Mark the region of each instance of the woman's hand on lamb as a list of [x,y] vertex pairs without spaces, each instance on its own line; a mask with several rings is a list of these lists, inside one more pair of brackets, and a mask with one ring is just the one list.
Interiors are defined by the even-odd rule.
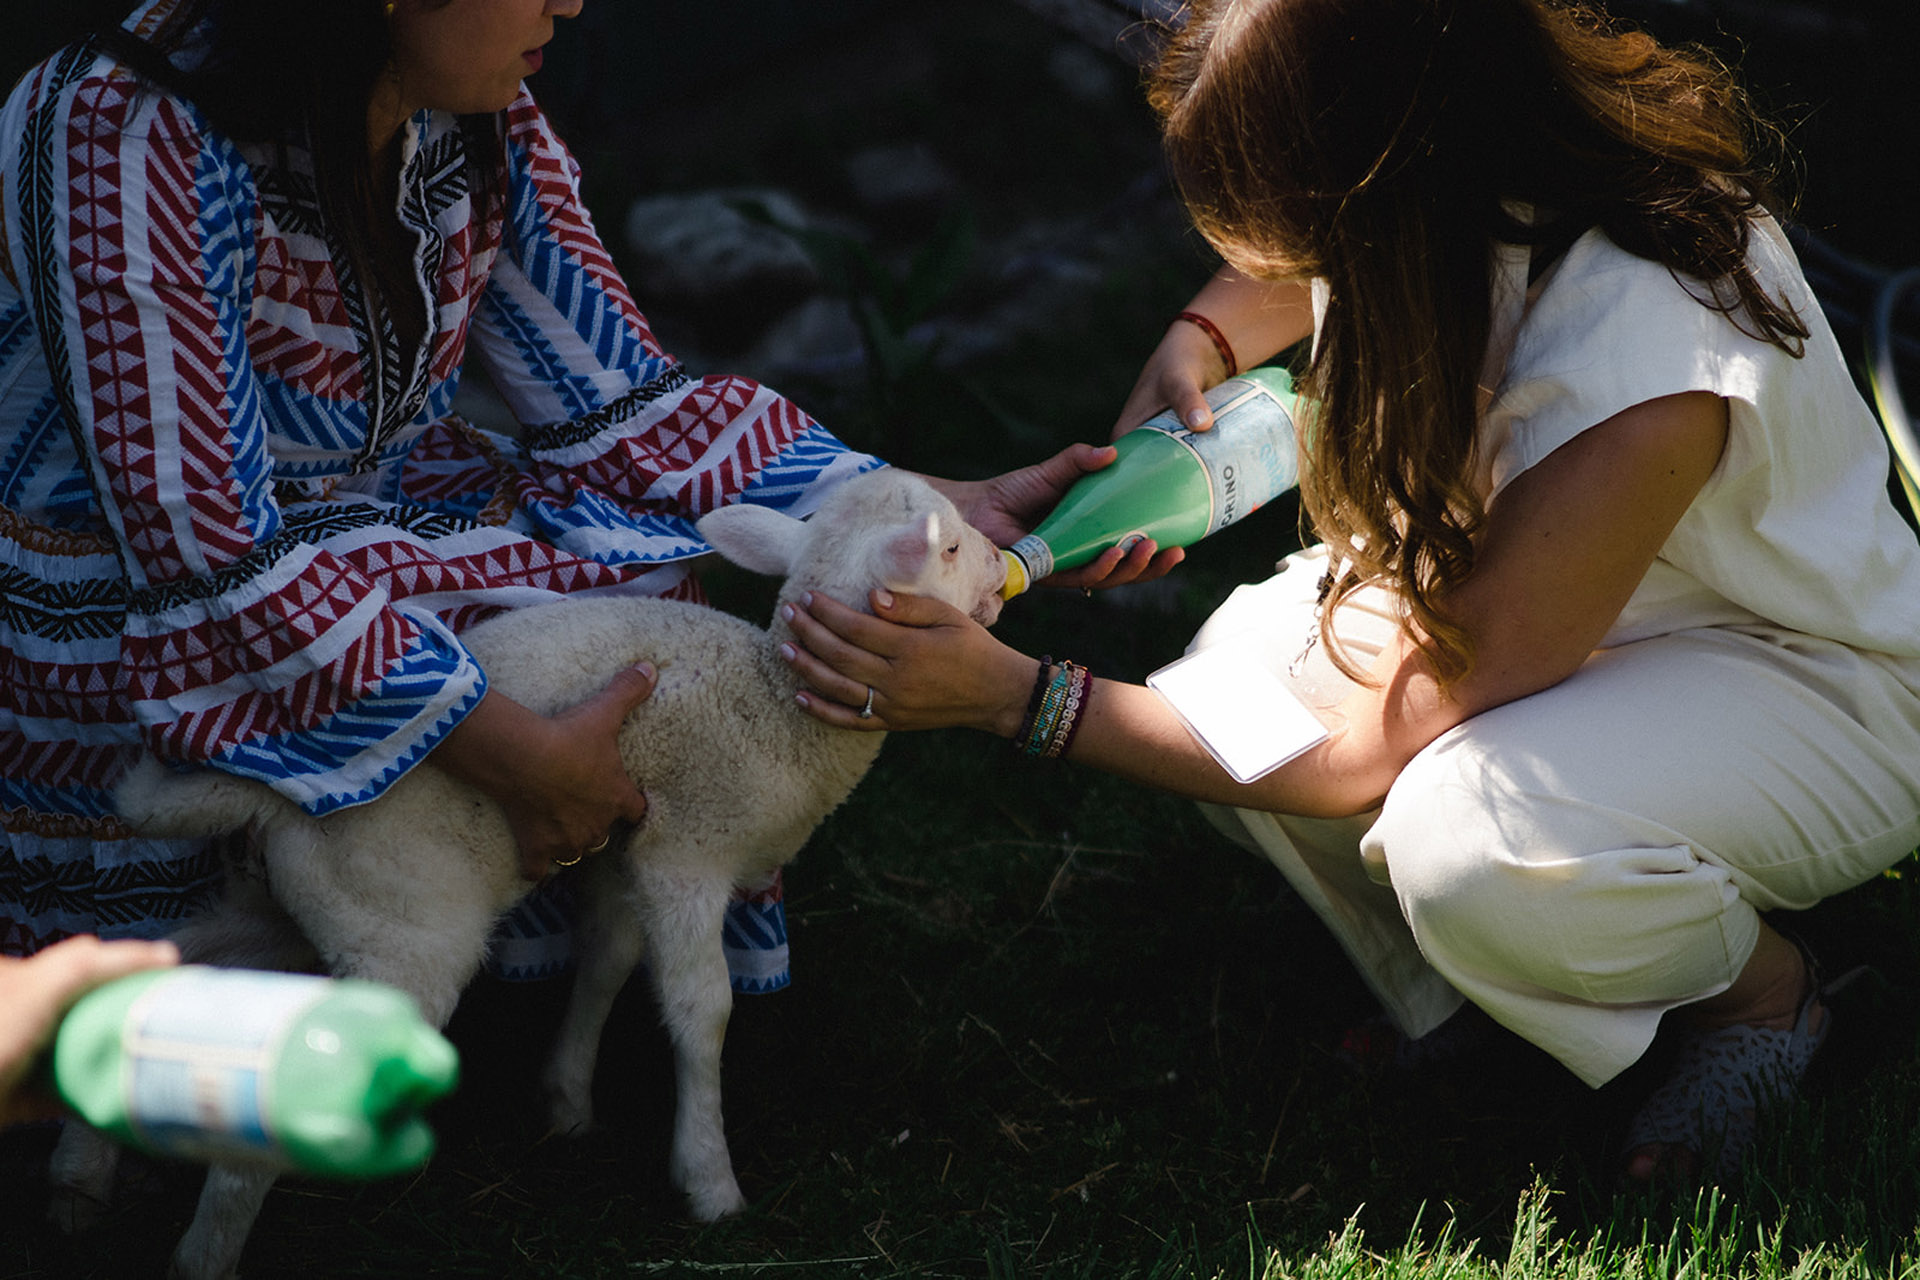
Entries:
[[587,854],[600,852],[617,833],[642,821],[648,802],[628,774],[618,748],[617,733],[626,716],[653,692],[658,675],[649,663],[619,671],[603,690],[573,707],[545,717],[491,690],[433,754],[437,763],[491,795],[502,806],[515,837],[524,877],[537,882],[556,865],[570,865]]
[[[1069,487],[1082,476],[1109,466],[1117,455],[1113,447],[1076,443],[1041,462],[980,481],[954,481],[923,477],[955,503],[963,518],[997,545],[1010,546],[1029,531],[1052,510]],[[1110,587],[1162,577],[1185,557],[1179,548],[1160,549],[1150,540],[1144,540],[1127,550],[1113,548],[1079,569],[1044,578],[1043,585],[1087,588]]]
[[[866,614],[816,592],[787,607],[784,615],[796,639],[781,651],[805,683],[797,699],[808,712],[825,723],[848,729],[922,729],[965,726],[1011,737],[1018,729],[1036,670],[1036,662],[1005,645],[967,615],[942,601],[880,590],[870,596],[875,615]],[[862,717],[870,689],[872,715]]]

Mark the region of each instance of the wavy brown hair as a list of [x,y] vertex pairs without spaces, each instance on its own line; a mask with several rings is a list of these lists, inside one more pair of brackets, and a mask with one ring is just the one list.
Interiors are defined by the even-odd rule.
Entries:
[[[1778,132],[1762,124],[1726,67],[1702,51],[1665,48],[1643,33],[1616,29],[1595,11],[1545,0],[1198,0],[1158,62],[1148,89],[1175,179],[1197,227],[1233,268],[1254,278],[1324,277],[1331,293],[1316,352],[1301,384],[1315,401],[1301,493],[1315,535],[1338,551],[1353,548],[1330,603],[1373,581],[1395,589],[1443,681],[1457,679],[1472,667],[1470,638],[1445,614],[1444,597],[1472,571],[1484,509],[1474,483],[1477,389],[1490,329],[1490,255],[1497,244],[1561,246],[1595,225],[1623,249],[1669,267],[1701,302],[1797,356],[1808,330],[1789,308],[1760,289],[1745,262],[1752,215],[1774,202],[1771,158],[1785,155]],[[1322,619],[1333,658],[1355,676],[1332,631],[1330,606]],[[1514,201],[1541,211],[1537,224],[1513,216]]]

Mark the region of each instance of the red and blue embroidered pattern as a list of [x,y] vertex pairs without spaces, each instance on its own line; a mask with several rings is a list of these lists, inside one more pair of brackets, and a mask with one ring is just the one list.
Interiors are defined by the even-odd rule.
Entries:
[[[476,216],[468,136],[451,117],[424,112],[407,126],[398,216],[416,241],[414,268],[431,323],[415,350],[379,321],[320,215],[303,149],[237,145],[214,132],[191,105],[148,87],[84,46],[54,57],[23,80],[0,113],[0,885],[0,950],[27,952],[70,932],[154,933],[195,906],[215,871],[205,849],[137,838],[113,818],[105,792],[139,748],[261,779],[317,814],[372,798],[432,748],[485,691],[485,677],[459,642],[460,628],[486,614],[586,590],[697,596],[685,562],[706,550],[691,522],[721,504],[747,500],[804,515],[837,479],[879,463],[849,450],[785,399],[743,378],[691,376],[658,347],[581,206],[573,160],[525,93],[500,120],[496,216]],[[525,429],[516,439],[484,433],[449,412],[459,375],[477,359]],[[764,911],[741,935],[785,936]]]

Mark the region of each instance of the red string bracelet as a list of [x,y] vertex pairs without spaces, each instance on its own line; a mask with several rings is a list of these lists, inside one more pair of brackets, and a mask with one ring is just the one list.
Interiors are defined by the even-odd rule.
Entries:
[[1210,339],[1223,361],[1227,377],[1236,376],[1238,369],[1236,357],[1228,341],[1223,333],[1210,319],[1196,312],[1183,310],[1176,318],[1190,323],[1201,329]]

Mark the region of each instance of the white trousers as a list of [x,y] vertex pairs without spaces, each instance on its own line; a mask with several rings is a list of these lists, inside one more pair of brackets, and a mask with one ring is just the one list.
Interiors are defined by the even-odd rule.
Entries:
[[[1440,736],[1405,768],[1378,812],[1327,821],[1207,805],[1209,816],[1229,835],[1269,857],[1335,934],[1373,991],[1408,1035],[1424,1035],[1468,999],[1597,1087],[1642,1056],[1666,1010],[1723,992],[1742,970],[1757,941],[1760,910],[1802,909],[1875,876],[1920,844],[1920,665],[1857,651],[1829,640],[1761,628],[1692,628],[1600,651],[1562,684],[1481,714]],[[1311,706],[1332,706],[1351,687],[1316,643],[1306,652],[1324,554],[1318,548],[1291,557],[1271,580],[1239,588],[1196,635],[1194,649],[1249,630],[1264,637],[1271,667]],[[1370,591],[1342,606],[1337,628],[1351,657],[1364,668],[1396,626],[1389,596]]]

